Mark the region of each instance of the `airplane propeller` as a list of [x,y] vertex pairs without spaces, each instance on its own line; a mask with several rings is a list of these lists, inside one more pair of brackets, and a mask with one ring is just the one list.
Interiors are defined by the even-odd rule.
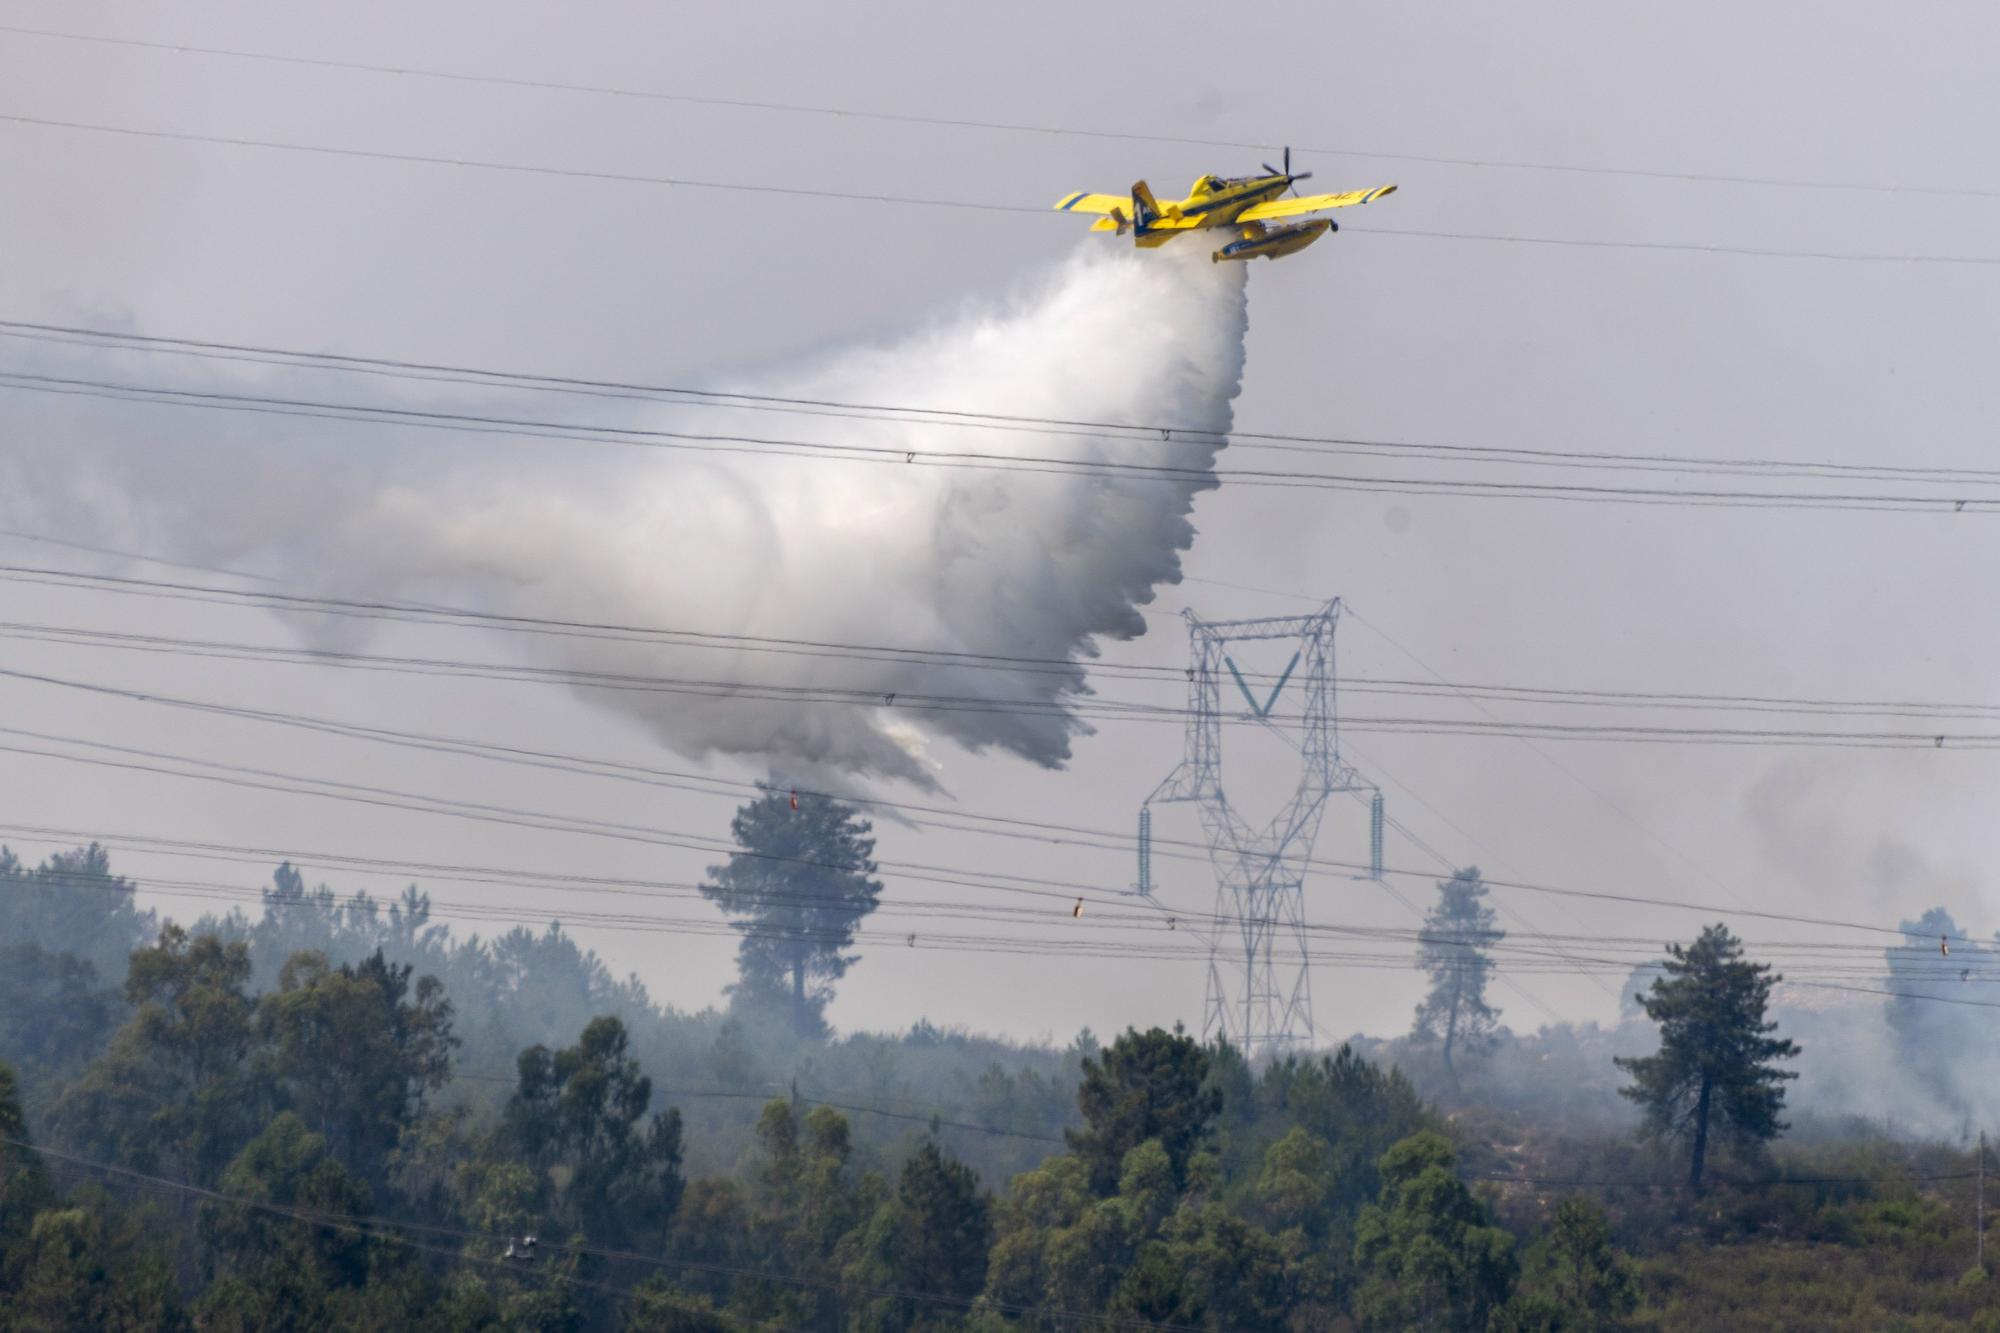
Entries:
[[1267,173],[1274,176],[1281,175],[1285,177],[1293,195],[1298,195],[1295,182],[1310,178],[1311,172],[1301,173],[1295,176],[1290,172],[1290,148],[1285,146],[1282,158],[1283,168],[1274,167],[1268,163],[1261,164]]

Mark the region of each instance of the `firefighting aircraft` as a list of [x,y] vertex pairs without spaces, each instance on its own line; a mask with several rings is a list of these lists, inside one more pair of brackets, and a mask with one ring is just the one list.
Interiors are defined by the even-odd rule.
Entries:
[[[1157,248],[1184,231],[1203,229],[1234,229],[1239,237],[1212,253],[1212,262],[1275,258],[1298,251],[1338,226],[1332,219],[1322,218],[1273,228],[1266,223],[1325,210],[1370,203],[1397,190],[1394,184],[1343,193],[1297,196],[1294,183],[1310,178],[1311,172],[1291,174],[1288,146],[1284,151],[1282,169],[1263,163],[1264,176],[1229,178],[1206,175],[1195,181],[1186,199],[1161,203],[1143,180],[1134,185],[1128,197],[1082,192],[1066,196],[1053,206],[1058,211],[1101,215],[1091,230],[1133,234],[1137,247]],[[1293,198],[1281,198],[1291,188]]]

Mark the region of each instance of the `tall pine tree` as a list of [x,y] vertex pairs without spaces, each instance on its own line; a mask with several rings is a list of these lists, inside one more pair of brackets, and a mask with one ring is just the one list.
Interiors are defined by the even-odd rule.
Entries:
[[823,1010],[832,997],[832,987],[856,958],[846,951],[862,919],[876,908],[882,886],[874,876],[872,827],[849,805],[821,795],[780,791],[766,786],[761,797],[739,809],[730,826],[738,848],[726,865],[711,868],[701,892],[735,920],[742,934],[734,996],[741,1006],[783,1010],[799,1037],[814,1037],[825,1032]]
[[1648,1017],[1660,1026],[1661,1045],[1655,1056],[1614,1059],[1635,1081],[1620,1092],[1645,1110],[1647,1131],[1654,1136],[1686,1140],[1690,1151],[1689,1185],[1699,1191],[1712,1134],[1738,1149],[1754,1149],[1783,1131],[1784,1082],[1799,1075],[1777,1068],[1777,1061],[1796,1057],[1800,1048],[1791,1040],[1771,1037],[1778,1024],[1765,1018],[1771,987],[1780,979],[1768,966],[1743,961],[1741,942],[1720,924],[1706,928],[1692,946],[1669,945],[1664,973],[1639,1000]]
[[1419,939],[1419,965],[1430,977],[1430,991],[1416,1009],[1413,1034],[1418,1040],[1440,1042],[1445,1072],[1456,1084],[1455,1053],[1477,1053],[1491,1047],[1500,1012],[1487,1002],[1485,991],[1492,963],[1486,951],[1506,935],[1495,927],[1495,912],[1484,903],[1487,892],[1476,866],[1457,871],[1449,882],[1439,883],[1439,901],[1428,911]]

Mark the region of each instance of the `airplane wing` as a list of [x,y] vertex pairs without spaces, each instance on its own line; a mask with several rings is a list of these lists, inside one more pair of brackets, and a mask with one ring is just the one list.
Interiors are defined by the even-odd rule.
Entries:
[[1115,208],[1129,214],[1131,210],[1130,196],[1117,195],[1080,192],[1066,196],[1053,205],[1054,210],[1091,214],[1110,214]]
[[1241,222],[1261,221],[1294,216],[1324,210],[1370,203],[1395,191],[1397,187],[1392,185],[1335,194],[1323,194],[1276,200],[1257,205],[1239,214],[1235,220]]

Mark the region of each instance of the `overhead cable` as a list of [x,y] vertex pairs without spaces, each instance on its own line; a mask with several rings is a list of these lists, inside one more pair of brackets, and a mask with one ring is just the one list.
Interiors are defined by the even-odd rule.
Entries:
[[[26,127],[132,138],[297,153],[353,160],[370,160],[501,173],[775,196],[964,210],[1057,216],[1047,207],[878,192],[734,181],[517,162],[469,156],[372,149],[242,135],[215,134],[4,112],[0,121]],[[1664,241],[1589,239],[1370,225],[1369,229],[1348,234],[1551,247],[1568,247],[1876,264],[1988,268],[2000,266],[2000,256],[1862,252]]]
[[1982,198],[2000,197],[2000,190],[1964,185],[1941,186],[1654,168],[1636,168],[1375,149],[1177,135],[924,114],[778,100],[698,94],[652,88],[450,70],[404,63],[388,64],[0,24],[0,32],[56,40],[303,67],[470,84],[731,109],[1047,137],[1149,143],[1258,152],[1290,147],[1302,154],[1471,168],[1812,190]]

